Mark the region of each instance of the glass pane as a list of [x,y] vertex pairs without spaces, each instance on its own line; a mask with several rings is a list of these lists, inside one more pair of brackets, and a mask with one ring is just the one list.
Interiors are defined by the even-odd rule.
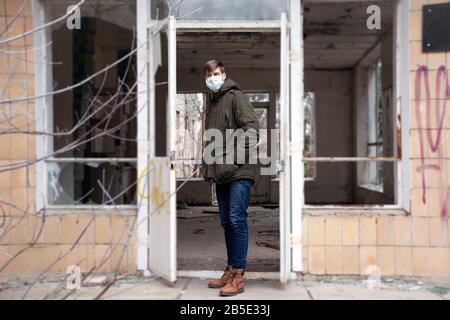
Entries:
[[169,69],[168,50],[168,36],[167,32],[161,32],[152,37],[153,53],[154,77],[155,85],[154,89],[155,95],[155,154],[159,157],[168,157],[167,139],[168,127],[167,121],[169,97],[168,94]]
[[270,100],[270,94],[268,93],[246,93],[246,95],[252,103],[253,102],[269,102]]
[[[316,157],[316,136],[315,101],[315,94],[312,92],[305,92],[304,97],[303,103],[304,109],[304,157]],[[305,178],[313,179],[316,174],[316,163],[312,162],[305,162],[304,167],[305,174]],[[280,130],[280,102],[279,95],[277,92],[276,97],[276,120],[275,127]]]
[[[121,26],[123,28],[132,30],[135,25],[136,19],[136,1],[132,0],[86,0],[80,7],[81,18],[95,17],[100,20],[108,22],[112,24]],[[75,5],[80,1],[66,0],[44,0],[47,20],[50,21],[54,20],[66,14],[69,6]],[[58,30],[61,26],[66,26],[66,20],[64,20],[51,27]],[[80,28],[83,29],[83,21]]]
[[[169,9],[178,20],[263,20],[279,20],[282,12],[287,10],[287,1],[285,0],[223,0],[217,0],[213,1],[209,0],[162,0],[156,1],[161,12],[168,14]],[[170,7],[164,4],[168,2]]]
[[[53,129],[56,134],[54,138],[54,148],[57,157],[117,157],[136,158],[136,56],[129,53],[133,48],[136,23],[136,1],[102,0],[98,1],[88,0],[81,7],[80,29],[71,30],[66,26],[66,22],[55,25],[51,33],[53,62],[52,67],[53,85],[56,90],[77,84],[98,73],[92,80],[53,97]],[[65,1],[46,1],[48,20],[53,20],[65,14],[69,3]],[[101,71],[119,60],[124,60],[105,71]]]
[[268,153],[267,147],[268,145],[267,137],[268,121],[268,109],[266,108],[254,108],[255,111],[259,122],[260,133],[259,140],[260,141],[258,149],[259,154],[258,152],[259,157],[263,157],[261,158],[267,157]]
[[278,129],[280,128],[280,96],[278,92],[277,91],[275,98],[276,103],[275,120],[275,128]]
[[[204,112],[204,97],[202,93],[190,93],[186,94],[177,94],[177,121],[176,125],[177,131],[176,149],[177,155],[177,161],[176,174],[177,178],[186,178],[191,176],[199,166],[202,155],[203,122]],[[199,172],[193,177],[200,177],[200,172]]]
[[383,111],[383,105],[382,101],[383,97],[382,78],[382,66],[381,61],[376,64],[376,136],[377,142],[379,142],[383,141],[383,120],[384,116]]
[[47,162],[48,188],[48,201],[49,205],[109,205],[136,204],[136,169],[134,165],[130,163],[101,163],[97,162],[79,163],[63,162],[65,163]]
[[[310,92],[306,92],[304,96],[304,102],[303,100],[304,108],[304,157],[315,157],[315,121],[314,104],[315,100],[314,97],[314,93]],[[315,174],[316,166],[314,162],[306,162],[304,165],[305,174],[305,178],[314,178]]]
[[259,122],[259,125],[260,129],[267,129],[267,120],[268,112],[267,108],[254,108],[256,114]]
[[151,19],[156,20],[162,20],[167,17],[168,17],[170,12],[170,8],[173,7],[172,2],[172,0],[171,1],[165,0],[151,0]]

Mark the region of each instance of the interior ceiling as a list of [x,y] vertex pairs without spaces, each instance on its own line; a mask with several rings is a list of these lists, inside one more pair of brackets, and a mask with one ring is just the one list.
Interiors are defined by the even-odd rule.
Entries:
[[279,33],[258,33],[236,32],[221,32],[219,33],[191,33],[177,34],[177,63],[179,67],[186,68],[201,68],[205,62],[213,58],[221,60],[226,65],[233,68],[247,67],[250,68],[279,68],[280,40]]
[[[129,30],[133,31],[136,25],[136,5],[135,1],[123,0],[86,0],[80,7],[81,17],[94,17]],[[45,5],[47,12],[47,18],[49,21],[59,18],[67,13],[67,8],[71,5],[76,5],[79,1],[69,0],[44,0]],[[65,21],[57,24],[58,28],[61,25],[66,25]]]
[[[383,35],[392,30],[392,0],[383,0],[381,1],[359,2],[305,2],[304,7],[304,30],[305,68],[312,69],[344,69],[353,67],[368,51],[376,45]],[[177,32],[177,62],[179,67],[199,70],[207,60],[214,58],[221,60],[227,65],[234,68],[246,67],[251,68],[279,68],[280,37],[278,33],[223,32],[219,33],[207,32]],[[369,16],[366,12],[368,6],[373,4],[379,5],[381,9],[381,30],[369,30],[366,26],[366,21]]]
[[[311,2],[304,5],[305,68],[318,68],[343,69],[353,67],[370,49],[376,45],[383,35],[391,31],[392,25],[392,0],[387,0],[383,1],[357,2]],[[369,16],[366,12],[368,5],[377,4],[381,10],[381,30],[369,30],[366,26],[366,22]]]

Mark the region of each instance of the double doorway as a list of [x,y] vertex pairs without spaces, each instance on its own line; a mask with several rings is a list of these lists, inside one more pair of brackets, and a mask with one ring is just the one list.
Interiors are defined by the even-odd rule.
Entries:
[[[302,93],[301,38],[291,41],[291,36],[300,35],[300,6],[296,11],[291,9],[291,15],[296,15],[297,19],[289,23],[287,13],[282,13],[279,21],[257,22],[213,22],[209,23],[181,22],[170,16],[153,28],[161,28],[158,32],[152,32],[152,25],[146,34],[151,40],[148,47],[149,57],[143,76],[149,79],[147,122],[148,141],[143,135],[138,154],[138,170],[143,173],[145,179],[140,179],[141,193],[150,195],[141,199],[138,215],[138,268],[150,271],[171,282],[176,280],[179,269],[179,256],[208,254],[193,243],[188,253],[185,245],[188,240],[180,229],[187,227],[177,217],[177,204],[183,203],[182,199],[197,198],[198,203],[213,201],[214,190],[194,172],[199,160],[195,151],[187,157],[180,156],[180,137],[180,126],[186,126],[185,120],[189,121],[194,131],[196,118],[200,118],[191,113],[183,117],[183,100],[192,102],[188,106],[202,105],[196,110],[202,110],[205,91],[202,67],[205,62],[213,58],[221,59],[226,64],[228,76],[238,82],[253,104],[260,120],[260,124],[267,129],[266,149],[270,149],[270,145],[277,145],[279,157],[272,159],[274,171],[272,175],[263,174],[258,176],[253,198],[266,203],[276,202],[277,210],[268,209],[271,221],[277,224],[277,249],[270,254],[278,270],[272,270],[285,283],[294,271],[301,271],[301,209],[299,197],[291,197],[293,188],[301,188],[302,179],[291,180],[292,174],[304,174],[299,165],[295,171],[290,165],[294,157],[300,157],[301,148],[293,149],[292,136],[301,136],[293,131],[302,132],[299,107],[292,113],[290,100],[300,103]],[[292,85],[296,86],[295,94],[291,98]],[[296,123],[295,131],[290,128]],[[268,157],[273,151],[265,152]],[[221,226],[217,218],[216,226]],[[293,53],[299,56],[294,60]],[[188,141],[195,146],[196,142]],[[279,143],[271,143],[274,139]]]

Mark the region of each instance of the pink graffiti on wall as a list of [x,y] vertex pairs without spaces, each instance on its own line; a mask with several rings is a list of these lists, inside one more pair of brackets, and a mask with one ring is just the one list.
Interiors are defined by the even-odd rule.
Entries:
[[[442,145],[442,138],[447,102],[450,98],[450,89],[448,79],[447,68],[443,65],[438,68],[436,75],[436,89],[434,98],[433,100],[430,91],[429,70],[427,66],[421,65],[416,73],[415,86],[415,110],[419,139],[420,157],[421,165],[415,169],[421,174],[422,202],[425,204],[427,200],[427,188],[426,171],[431,170],[441,172],[445,166],[445,162],[444,147]],[[448,186],[444,194],[440,194],[441,208],[441,217],[446,217],[448,213],[448,206],[450,191],[450,186]],[[421,109],[421,103],[423,100],[425,104],[425,124],[423,120],[423,113]],[[422,101],[422,89],[425,88],[425,96]],[[437,155],[436,159],[430,157],[433,154]],[[434,123],[432,123],[432,118],[433,114],[435,119]],[[434,100],[434,105],[431,101]],[[430,153],[426,154],[427,150]]]

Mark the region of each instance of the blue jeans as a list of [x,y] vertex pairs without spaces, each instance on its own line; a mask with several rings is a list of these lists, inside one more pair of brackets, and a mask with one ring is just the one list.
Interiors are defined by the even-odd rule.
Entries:
[[253,180],[248,179],[241,179],[226,183],[216,185],[216,192],[219,209],[220,221],[224,230],[225,236],[228,264],[234,268],[242,269],[246,269],[246,260],[248,248],[248,233],[247,212]]

